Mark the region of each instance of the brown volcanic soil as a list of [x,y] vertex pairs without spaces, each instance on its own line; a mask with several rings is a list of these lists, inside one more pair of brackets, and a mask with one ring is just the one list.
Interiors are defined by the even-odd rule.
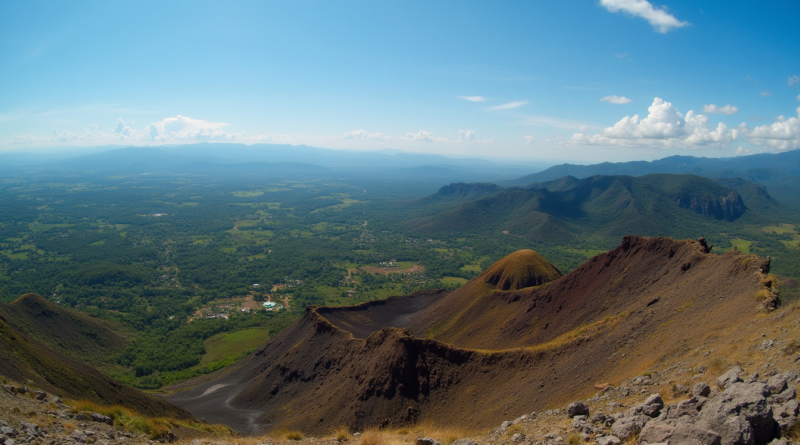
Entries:
[[[8,313],[0,313],[0,375],[35,386],[53,394],[74,399],[84,399],[104,405],[123,405],[150,416],[192,418],[187,411],[162,399],[149,395],[120,383],[102,374],[91,366],[52,350],[38,341],[19,330],[15,329],[14,324]],[[59,314],[66,319],[84,320],[91,325],[85,318],[68,310],[59,308]],[[87,332],[85,325],[69,326],[65,323],[64,328],[67,333]],[[33,303],[39,302],[40,297],[30,295],[21,297]]]
[[[486,281],[497,271],[484,273],[450,294],[419,295],[351,308],[309,308],[302,320],[279,335],[238,366],[174,389],[190,388],[168,398],[212,423],[225,423],[242,432],[256,433],[278,428],[299,429],[316,435],[343,424],[359,430],[367,426],[391,426],[427,421],[472,428],[493,426],[515,414],[558,406],[594,392],[594,384],[618,380],[683,355],[732,326],[750,321],[759,311],[755,293],[765,290],[759,257],[731,252],[721,256],[705,253],[700,243],[659,238],[626,237],[618,248],[596,257],[569,274],[542,286],[503,291]],[[525,282],[512,274],[511,281]]]
[[119,352],[127,346],[128,340],[124,334],[131,330],[118,323],[113,323],[95,318],[87,314],[66,309],[45,299],[37,294],[30,293],[22,296],[11,303],[0,303],[0,313],[14,329],[62,354],[69,356],[79,361],[99,365],[109,356]]

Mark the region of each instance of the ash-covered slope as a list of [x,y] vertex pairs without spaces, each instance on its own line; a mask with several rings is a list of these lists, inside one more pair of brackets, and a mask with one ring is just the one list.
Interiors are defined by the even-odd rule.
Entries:
[[[566,276],[541,285],[535,280],[510,280],[517,284],[504,291],[493,276],[522,277],[526,269],[506,259],[504,265],[518,269],[492,268],[450,294],[423,293],[353,308],[308,308],[302,320],[273,339],[240,365],[174,389],[189,388],[168,398],[211,422],[225,423],[245,433],[281,428],[299,429],[311,433],[329,432],[334,426],[347,425],[355,429],[430,421],[472,428],[495,425],[511,414],[554,407],[594,390],[593,384],[616,380],[642,371],[660,360],[681,356],[719,329],[750,319],[764,306],[755,300],[758,292],[773,305],[776,300],[762,271],[767,264],[759,258],[731,252],[721,256],[709,253],[700,242],[653,238],[627,237],[618,248],[598,256]],[[537,260],[537,255],[525,252],[511,259]],[[531,267],[538,274],[548,266],[542,263]]]

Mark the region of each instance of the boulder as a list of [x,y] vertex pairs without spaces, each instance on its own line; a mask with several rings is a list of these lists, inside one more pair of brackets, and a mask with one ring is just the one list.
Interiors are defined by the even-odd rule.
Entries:
[[644,427],[650,419],[649,417],[642,415],[634,415],[632,416],[624,417],[617,419],[611,428],[611,434],[624,440],[628,439],[631,435],[638,434]]
[[458,439],[451,444],[454,445],[478,445],[477,443],[469,439]]
[[420,438],[416,439],[416,445],[443,445],[439,441],[432,438]]
[[653,394],[642,404],[635,407],[634,409],[636,413],[640,413],[646,416],[653,418],[659,415],[661,410],[664,406],[663,400],[659,394]]
[[768,379],[766,384],[772,393],[775,394],[780,393],[786,389],[787,387],[788,376],[784,374],[776,374]]
[[17,435],[17,431],[13,428],[6,426],[2,426],[4,427],[0,427],[0,434],[2,434],[8,437],[14,437]]
[[599,438],[596,441],[597,445],[617,445],[621,443],[621,441],[618,437],[611,435],[612,436],[607,436]]
[[778,436],[779,432],[778,426],[773,417],[772,408],[766,403],[770,392],[766,384],[758,383],[747,383],[736,382],[730,384],[727,389],[707,402],[699,414],[699,418],[707,427],[722,437],[722,445],[739,444],[766,443]]
[[707,383],[703,382],[699,382],[694,385],[692,392],[695,397],[708,397],[710,393],[710,387]]
[[642,430],[640,436],[640,442],[657,443],[662,443],[667,442],[671,444],[694,445],[721,445],[721,439],[720,435],[706,428],[681,420],[655,420],[648,423]]
[[567,406],[567,413],[570,418],[581,415],[589,416],[589,409],[587,405],[583,402],[579,402],[575,402],[571,403]]
[[109,425],[113,425],[113,420],[112,418],[98,413],[92,412],[89,415],[93,422],[104,423]]
[[796,393],[796,387],[793,385],[787,388],[783,391],[776,394],[774,391],[773,394],[768,400],[772,403],[782,404],[794,399],[796,399],[797,394]]
[[732,384],[738,382],[743,382],[739,376],[739,374],[743,371],[741,367],[736,366],[732,368],[721,376],[717,378],[717,385],[721,388],[726,388]]
[[83,431],[77,430],[71,434],[67,437],[69,438],[76,442],[81,443],[86,443],[88,439],[88,437]]

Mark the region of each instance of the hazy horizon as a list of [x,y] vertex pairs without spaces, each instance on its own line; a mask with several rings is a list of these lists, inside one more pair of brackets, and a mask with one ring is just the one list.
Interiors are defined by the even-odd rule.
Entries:
[[685,0],[601,0],[588,2],[539,2],[527,4],[454,3],[288,2],[162,3],[112,4],[103,2],[63,3],[47,1],[0,4],[0,81],[6,87],[0,102],[0,152],[41,152],[98,146],[154,146],[214,142],[287,144],[356,151],[386,150],[505,161],[594,163],[658,159],[676,154],[715,157],[800,149],[800,53],[796,52],[798,2],[692,2]]

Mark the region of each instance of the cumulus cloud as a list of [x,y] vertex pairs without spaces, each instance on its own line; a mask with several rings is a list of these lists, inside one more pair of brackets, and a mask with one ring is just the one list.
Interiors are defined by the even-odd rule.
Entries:
[[[648,114],[643,120],[637,115],[624,117],[613,126],[605,128],[593,135],[583,128],[570,139],[570,144],[589,145],[700,149],[701,148],[727,148],[736,141],[743,140],[768,151],[779,151],[800,148],[800,106],[797,110],[798,116],[787,118],[780,116],[775,123],[750,128],[744,123],[730,129],[723,123],[718,123],[716,127],[711,127],[707,116],[689,110],[685,116],[669,102],[656,97],[648,110]],[[749,153],[749,149],[739,147],[737,154]],[[715,107],[716,112],[726,107]]]
[[729,104],[724,106],[720,107],[714,104],[703,105],[703,112],[711,114],[721,114],[732,115],[738,113],[738,108]]
[[152,123],[146,127],[145,131],[151,141],[231,141],[242,135],[241,133],[228,133],[221,129],[229,124],[223,123],[211,122],[179,115],[173,118],[167,118],[159,122]]
[[475,132],[472,130],[459,130],[459,134],[458,141],[461,142],[467,143],[471,143],[476,141]]
[[408,133],[404,136],[398,139],[406,141],[423,142],[445,142],[448,140],[446,138],[442,138],[434,137],[432,132],[424,130],[420,130],[419,132],[415,133]]
[[795,85],[800,84],[800,76],[796,75],[793,75],[788,77],[788,81],[787,82],[790,87]]
[[492,107],[489,108],[492,110],[502,110],[518,108],[519,107],[527,104],[529,102],[525,101],[514,101],[516,102],[512,102]]
[[530,135],[526,135],[524,138],[528,144],[533,144],[536,140],[534,136]]
[[608,102],[614,104],[625,104],[630,103],[633,101],[623,96],[618,96],[614,95],[612,96],[607,96],[600,99],[600,102]]
[[462,99],[472,102],[482,102],[486,101],[486,98],[482,96],[458,96]]
[[688,25],[688,23],[679,20],[667,11],[665,7],[655,8],[648,0],[600,0],[601,5],[611,12],[623,12],[647,20],[659,33],[665,33],[674,28],[680,28]]
[[624,117],[613,126],[605,128],[595,135],[588,135],[583,131],[575,134],[571,139],[571,143],[586,145],[596,145],[649,146],[669,148],[676,147],[697,148],[707,146],[723,146],[736,139],[738,135],[738,129],[728,129],[724,123],[719,123],[715,129],[708,127],[708,117],[689,111],[685,117],[670,103],[656,97],[648,110],[648,116],[642,119],[637,115]]
[[772,94],[769,90],[765,90],[760,93],[760,95],[763,97],[767,97],[772,95]]
[[[800,121],[797,117],[786,118],[783,116],[779,116],[778,121],[772,124],[755,127],[747,132],[747,138],[752,143],[775,151],[779,151],[800,148]],[[798,107],[798,113],[800,116],[800,107]]]
[[345,133],[342,139],[349,140],[358,140],[383,141],[387,141],[392,139],[392,137],[379,133],[370,133],[362,129],[361,129]]

